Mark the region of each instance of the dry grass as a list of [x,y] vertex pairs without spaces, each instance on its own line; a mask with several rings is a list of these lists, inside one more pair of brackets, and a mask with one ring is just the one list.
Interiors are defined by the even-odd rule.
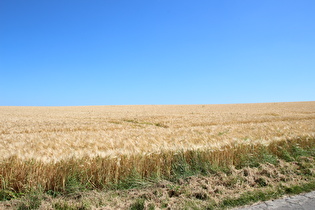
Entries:
[[[294,103],[237,104],[231,105],[184,105],[162,106],[99,106],[75,107],[0,107],[0,158],[1,162],[0,178],[1,188],[13,190],[18,192],[40,186],[45,190],[51,189],[56,190],[65,189],[69,176],[74,176],[83,183],[88,183],[90,188],[102,188],[105,184],[118,181],[129,176],[135,171],[142,177],[158,176],[171,176],[173,163],[179,160],[178,150],[186,161],[195,160],[197,150],[199,159],[221,165],[238,164],[238,159],[243,152],[247,150],[253,151],[260,148],[259,145],[266,145],[291,139],[296,140],[302,138],[305,145],[314,145],[308,141],[315,138],[315,102],[298,102]],[[278,145],[269,148],[275,151]]]

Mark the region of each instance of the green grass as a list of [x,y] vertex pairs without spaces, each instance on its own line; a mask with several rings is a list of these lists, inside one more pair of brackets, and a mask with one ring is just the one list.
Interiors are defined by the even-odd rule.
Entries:
[[284,195],[289,194],[293,195],[298,194],[304,192],[309,192],[315,190],[315,181],[313,181],[300,185],[295,185],[288,187],[283,186],[279,186],[278,189],[274,190],[270,189],[266,190],[258,190],[251,192],[247,192],[243,193],[240,197],[236,198],[228,198],[224,200],[219,204],[217,205],[213,205],[213,207],[220,208],[224,208],[222,209],[233,207],[242,206],[254,203],[260,201],[265,201],[278,198]]
[[32,193],[27,195],[24,199],[24,203],[23,201],[18,207],[18,210],[27,210],[38,209],[42,203],[43,197],[41,193],[37,193],[33,192]]
[[140,198],[138,199],[131,205],[130,210],[141,210],[145,209],[144,203],[145,205],[145,200],[144,198]]

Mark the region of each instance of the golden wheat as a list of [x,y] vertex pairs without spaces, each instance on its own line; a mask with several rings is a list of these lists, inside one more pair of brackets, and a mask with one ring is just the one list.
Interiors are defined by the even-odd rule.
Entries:
[[229,105],[198,105],[132,106],[98,106],[76,107],[0,107],[0,188],[22,192],[38,187],[45,190],[65,190],[67,182],[74,177],[80,183],[87,183],[90,188],[103,188],[106,184],[115,183],[130,176],[135,172],[142,178],[151,177],[171,177],[174,165],[183,161],[189,164],[208,162],[218,165],[238,165],[242,154],[251,154],[260,150],[262,145],[268,146],[268,150],[275,154],[290,141],[306,147],[315,147],[315,102],[301,102],[296,103],[237,104]]
[[186,150],[207,148],[218,149],[223,146],[244,143],[252,144],[257,142],[267,144],[271,141],[277,140],[290,139],[301,136],[315,136],[315,102],[301,102],[297,103],[234,104],[230,105],[203,105],[115,106],[58,107],[0,107],[0,160],[13,156],[23,159],[34,159],[47,162],[70,158],[80,158],[86,156],[94,157],[99,156],[111,156],[116,157],[123,154],[155,153],[166,150]]

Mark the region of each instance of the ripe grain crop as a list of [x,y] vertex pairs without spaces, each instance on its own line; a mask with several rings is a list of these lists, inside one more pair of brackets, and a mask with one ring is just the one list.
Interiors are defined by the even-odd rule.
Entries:
[[302,146],[314,146],[315,132],[315,102],[292,102],[290,103],[233,104],[227,105],[146,105],[124,106],[92,106],[70,107],[0,107],[0,188],[21,192],[40,186],[46,190],[62,190],[73,177],[78,181],[89,184],[88,188],[101,188],[110,183],[116,183],[136,172],[140,177],[165,176],[171,176],[174,169],[174,163],[178,163],[183,160],[191,165],[196,161],[220,165],[239,164],[240,155],[259,150],[263,145],[275,152],[289,140]]

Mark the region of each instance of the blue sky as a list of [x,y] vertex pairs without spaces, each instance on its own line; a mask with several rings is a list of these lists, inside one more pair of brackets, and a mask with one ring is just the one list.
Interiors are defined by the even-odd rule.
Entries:
[[214,0],[196,1],[174,0],[66,0],[0,0],[0,106],[49,106],[94,105],[163,104],[209,104],[308,101],[315,101],[315,1],[295,0]]

